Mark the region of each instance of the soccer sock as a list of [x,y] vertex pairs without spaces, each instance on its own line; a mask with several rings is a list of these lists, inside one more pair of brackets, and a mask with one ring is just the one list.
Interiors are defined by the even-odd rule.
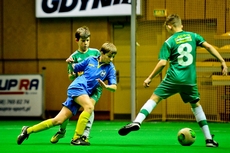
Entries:
[[74,137],[73,138],[74,140],[78,138],[78,137],[83,135],[84,130],[86,127],[86,125],[88,121],[91,114],[85,111],[84,111],[80,114],[75,131]]
[[144,104],[144,105],[141,109],[137,116],[133,122],[137,122],[141,124],[144,120],[152,111],[156,106],[157,104],[154,100],[150,99]]
[[53,127],[52,119],[47,119],[49,120],[46,120],[37,124],[33,126],[28,128],[27,130],[27,134],[39,132],[43,130],[50,129],[48,128]]
[[65,120],[60,126],[60,131],[63,132],[65,131],[68,123],[69,123],[69,119]]
[[206,139],[212,139],[212,136],[211,136],[209,128],[206,117],[203,110],[201,106],[194,108],[191,109],[193,113],[195,116],[197,122],[201,128],[203,132]]
[[94,119],[94,111],[93,111],[90,116],[89,121],[88,121],[85,129],[83,135],[87,137],[88,139],[90,132]]

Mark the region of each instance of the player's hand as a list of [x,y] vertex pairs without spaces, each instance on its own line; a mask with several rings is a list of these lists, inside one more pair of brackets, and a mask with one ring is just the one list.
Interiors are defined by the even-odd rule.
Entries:
[[72,81],[76,78],[76,74],[73,72],[71,72],[68,76],[71,81]]
[[65,62],[70,63],[75,61],[73,59],[71,55],[70,57],[65,60],[67,61]]
[[144,81],[143,85],[145,88],[149,87],[152,80],[149,78],[148,78]]
[[228,66],[227,68],[226,64],[222,64],[221,66],[222,70],[222,73],[225,77],[228,73]]
[[100,79],[96,79],[99,83],[101,87],[106,88],[107,88],[107,85]]

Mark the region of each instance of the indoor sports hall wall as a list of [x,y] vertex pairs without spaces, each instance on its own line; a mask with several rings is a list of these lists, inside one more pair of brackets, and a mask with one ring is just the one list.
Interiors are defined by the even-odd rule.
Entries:
[[[119,80],[118,89],[116,93],[103,92],[103,96],[96,107],[96,119],[130,119],[130,60],[130,17],[108,17],[66,18],[50,18],[44,19],[35,17],[35,0],[0,0],[0,74],[45,74],[45,102],[46,118],[51,117],[57,113],[61,108],[61,104],[66,98],[66,89],[70,82],[67,77],[65,59],[78,47],[74,41],[74,33],[77,28],[83,25],[87,25],[90,29],[91,33],[91,47],[100,48],[101,44],[106,41],[113,41],[119,50],[115,60],[115,64],[118,71]],[[204,36],[206,40],[215,46],[225,58],[229,61],[230,55],[230,36],[228,35],[230,31],[230,0],[167,0],[142,0],[142,15],[137,17],[137,26],[136,35],[137,39],[136,62],[136,111],[138,111],[143,104],[149,97],[153,90],[164,76],[165,72],[161,75],[154,79],[149,89],[143,89],[142,83],[152,70],[157,62],[158,53],[161,46],[164,41],[168,36],[163,26],[162,27],[165,17],[155,17],[152,12],[157,9],[166,9],[168,14],[173,13],[179,14],[183,19],[184,30],[196,32]],[[229,77],[223,78],[220,74],[220,64],[216,61],[203,50],[198,48],[197,60],[198,84],[201,96],[201,102],[209,120],[214,121],[229,121],[230,114],[229,83]],[[194,120],[192,113],[189,106],[184,104],[177,94],[161,103],[150,115],[148,120]]]

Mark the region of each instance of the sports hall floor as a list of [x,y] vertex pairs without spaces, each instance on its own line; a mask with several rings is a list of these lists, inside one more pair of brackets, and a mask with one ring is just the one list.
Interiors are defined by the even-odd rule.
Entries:
[[[51,144],[50,141],[51,136],[58,130],[58,127],[54,127],[45,131],[39,133],[31,134],[28,140],[25,140],[21,145],[17,145],[16,140],[17,137],[20,133],[21,127],[25,125],[30,126],[41,121],[42,120],[8,120],[10,121],[2,120],[0,122],[0,152],[3,153],[226,153],[230,152],[230,123],[209,123],[211,133],[215,134],[215,140],[219,142],[219,148],[209,148],[205,147],[204,137],[196,122],[191,122],[153,122],[144,122],[142,125],[140,130],[131,133],[126,136],[118,136],[118,129],[130,122],[127,121],[95,121],[91,133],[90,146],[77,146],[69,145],[75,129],[76,121],[71,120],[68,126],[66,136],[56,144]],[[196,142],[191,146],[181,146],[177,140],[177,132],[184,127],[192,128],[196,133]]]

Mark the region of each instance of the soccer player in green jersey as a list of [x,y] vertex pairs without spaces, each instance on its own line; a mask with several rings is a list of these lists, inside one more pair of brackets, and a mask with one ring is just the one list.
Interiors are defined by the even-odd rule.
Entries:
[[222,74],[227,76],[227,71],[228,69],[224,60],[215,48],[207,42],[205,41],[203,37],[196,33],[184,31],[182,30],[183,26],[180,18],[177,14],[172,14],[167,17],[165,23],[166,30],[172,35],[163,43],[159,55],[159,61],[148,78],[144,81],[143,86],[145,87],[149,87],[152,79],[159,74],[166,65],[168,60],[170,66],[167,71],[166,75],[162,81],[159,85],[154,91],[150,98],[142,107],[133,122],[119,129],[118,133],[123,136],[128,134],[130,132],[139,130],[141,124],[162,99],[165,99],[177,93],[179,93],[184,103],[190,103],[192,111],[199,125],[203,132],[205,138],[205,142],[207,147],[218,147],[218,143],[213,140],[213,136],[211,135],[205,114],[199,101],[200,101],[196,79],[196,50],[197,46],[203,47],[211,54],[220,61],[222,68]]
[[[100,55],[100,51],[97,49],[93,48],[89,48],[90,42],[90,31],[88,27],[84,26],[83,26],[79,28],[78,28],[75,33],[75,40],[78,45],[78,50],[77,50],[65,61],[69,62],[70,61],[74,63],[78,63],[91,56],[98,56]],[[94,113],[93,111],[88,122],[82,138],[82,141],[78,144],[81,145],[89,144],[89,138],[90,130],[92,126],[94,119]],[[69,121],[69,119],[68,119],[60,125],[60,129],[59,130],[51,139],[51,143],[56,143],[60,140],[59,139],[64,137],[66,132],[66,128]],[[94,93],[90,96],[93,103],[97,103],[100,98],[102,93],[102,89],[99,85],[94,91]],[[80,74],[82,73],[76,74],[72,71],[72,68],[68,66],[68,75],[69,79],[73,81],[78,75],[82,75]],[[80,109],[80,104],[79,107]]]

